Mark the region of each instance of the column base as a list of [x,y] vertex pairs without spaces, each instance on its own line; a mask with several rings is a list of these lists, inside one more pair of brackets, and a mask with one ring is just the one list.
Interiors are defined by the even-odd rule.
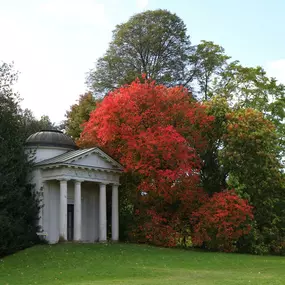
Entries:
[[69,240],[65,239],[62,235],[60,235],[58,241],[58,243],[64,243],[68,241]]

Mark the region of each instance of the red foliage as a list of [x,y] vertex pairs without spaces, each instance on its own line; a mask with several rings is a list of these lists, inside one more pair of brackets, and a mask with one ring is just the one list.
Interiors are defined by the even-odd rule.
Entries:
[[171,126],[161,127],[160,125],[155,127],[151,127],[146,130],[141,132],[135,136],[128,138],[126,145],[128,147],[128,151],[125,156],[121,158],[121,162],[126,166],[126,171],[138,171],[139,173],[147,176],[152,175],[157,175],[169,178],[173,181],[180,175],[188,171],[192,171],[193,167],[199,167],[199,162],[195,150],[187,144],[186,140]]
[[[199,103],[191,102],[190,96],[185,88],[179,87],[168,88],[162,85],[157,85],[153,82],[140,83],[138,80],[131,84],[120,88],[108,94],[97,108],[90,115],[90,119],[85,125],[79,144],[84,146],[97,145],[107,149],[109,153],[121,161],[129,152],[129,147],[135,146],[137,139],[141,146],[136,146],[136,151],[142,153],[146,149],[140,150],[144,145],[148,135],[152,135],[154,140],[154,135],[165,128],[165,135],[168,131],[168,137],[164,139],[163,138],[156,139],[157,147],[161,139],[164,141],[171,139],[184,143],[186,139],[194,149],[203,149],[206,145],[206,140],[203,135],[209,129],[214,118],[205,114],[205,107]],[[132,161],[126,161],[125,165],[128,169],[129,163],[136,164],[139,158],[133,157]],[[178,153],[169,153],[169,158]],[[168,148],[164,152],[168,152]]]
[[[198,237],[207,225],[201,214],[206,208],[202,205],[209,205],[208,197],[200,187],[200,175],[201,163],[199,152],[204,150],[207,144],[206,134],[211,127],[214,118],[206,114],[204,106],[192,100],[187,90],[181,87],[170,88],[147,81],[143,83],[136,81],[131,84],[120,88],[108,94],[91,114],[79,141],[80,146],[99,146],[123,164],[126,171],[138,173],[141,179],[137,191],[149,193],[146,196],[136,195],[140,200],[137,206],[136,218],[138,222],[137,227],[131,232],[136,241],[150,242],[157,245],[175,246],[178,240],[191,226],[189,218],[194,211],[199,222],[196,226],[195,237],[198,245],[199,241]],[[216,207],[221,202],[228,206],[229,198],[223,200],[215,195],[211,200]],[[218,236],[223,234],[221,226],[218,225]],[[209,238],[203,233],[201,240]],[[214,206],[210,205],[209,209],[215,210]],[[236,237],[236,231],[231,236]],[[211,226],[215,225],[213,221]]]
[[177,245],[177,241],[180,237],[180,235],[172,225],[170,220],[162,215],[157,213],[156,210],[146,210],[143,216],[139,211],[136,214],[141,224],[131,232],[131,238],[134,238],[138,242],[150,243],[158,246],[173,247]]
[[193,244],[200,246],[204,243],[208,248],[226,251],[235,251],[235,243],[240,237],[249,233],[250,229],[250,221],[253,219],[252,208],[246,200],[242,199],[232,191],[226,191],[224,192],[216,193],[202,206],[192,215],[192,222],[194,225]]
[[168,195],[173,191],[173,183],[187,174],[194,182],[192,184],[199,182],[199,171],[201,167],[201,162],[196,150],[202,150],[206,145],[204,134],[208,131],[214,118],[206,114],[204,106],[191,100],[189,93],[185,88],[181,87],[168,88],[162,85],[157,85],[153,82],[146,81],[142,83],[136,81],[131,84],[120,88],[108,94],[97,108],[90,115],[90,119],[85,125],[79,144],[85,146],[99,146],[121,162],[125,167],[125,171],[135,171],[144,177],[140,189],[147,192],[154,191]]

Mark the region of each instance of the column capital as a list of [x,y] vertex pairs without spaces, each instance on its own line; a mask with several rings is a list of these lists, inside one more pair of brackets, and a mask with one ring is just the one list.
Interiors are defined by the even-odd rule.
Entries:
[[74,182],[77,183],[81,183],[85,181],[84,179],[75,179]]
[[70,180],[69,178],[57,178],[59,179],[55,179],[61,182],[62,181],[66,181],[66,182]]

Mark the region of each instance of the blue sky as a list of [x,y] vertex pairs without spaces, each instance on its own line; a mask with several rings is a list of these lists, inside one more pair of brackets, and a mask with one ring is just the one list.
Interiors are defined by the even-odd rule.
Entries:
[[8,62],[14,61],[16,69],[21,72],[19,81],[16,87],[23,99],[22,105],[31,109],[38,118],[44,114],[49,115],[53,121],[58,122],[62,120],[66,111],[86,89],[85,82],[86,73],[107,48],[112,36],[112,31],[116,25],[126,21],[134,14],[145,10],[161,8],[175,13],[185,22],[193,44],[197,44],[201,40],[210,40],[224,47],[227,54],[249,66],[261,65],[267,70],[269,75],[273,76],[285,84],[285,39],[284,35],[285,21],[285,0],[279,0],[214,0],[175,0],[28,0],[0,0],[0,19],[1,33],[0,60]]

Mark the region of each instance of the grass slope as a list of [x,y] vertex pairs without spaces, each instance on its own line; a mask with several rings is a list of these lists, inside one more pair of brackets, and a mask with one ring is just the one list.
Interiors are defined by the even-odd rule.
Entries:
[[189,284],[268,284],[272,285],[279,284],[285,284],[285,258],[279,257],[215,253],[159,248],[142,245],[122,244],[105,245],[99,244],[66,244],[50,246],[36,246],[0,260],[0,285],[24,285],[33,284],[48,285],[52,284],[77,285],[122,284],[129,285],[174,284],[172,285]]

